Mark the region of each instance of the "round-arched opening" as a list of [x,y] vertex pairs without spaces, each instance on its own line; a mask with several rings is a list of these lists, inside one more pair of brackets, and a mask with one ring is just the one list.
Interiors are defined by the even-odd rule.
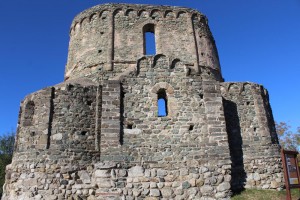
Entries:
[[146,24],[143,28],[144,47],[144,55],[155,55],[156,53],[156,47],[155,32],[155,28],[154,24]]
[[157,94],[157,98],[158,112],[158,117],[164,117],[168,115],[167,99],[167,95],[165,89],[160,89]]

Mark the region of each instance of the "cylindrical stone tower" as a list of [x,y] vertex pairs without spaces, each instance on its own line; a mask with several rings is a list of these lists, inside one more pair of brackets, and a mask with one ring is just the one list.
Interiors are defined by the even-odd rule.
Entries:
[[202,14],[197,11],[190,9],[178,7],[162,6],[118,4],[105,4],[96,6],[84,11],[75,17],[71,26],[70,35],[70,41],[68,59],[65,75],[65,79],[72,79],[85,76],[99,76],[104,71],[116,71],[117,66],[121,64],[136,64],[138,60],[145,56],[145,48],[147,48],[145,42],[145,35],[148,31],[154,33],[155,37],[156,54],[162,54],[166,56],[170,59],[178,59],[200,74],[202,68],[208,68],[216,73],[216,79],[221,79],[221,74],[218,56],[214,40],[208,26],[207,18]]

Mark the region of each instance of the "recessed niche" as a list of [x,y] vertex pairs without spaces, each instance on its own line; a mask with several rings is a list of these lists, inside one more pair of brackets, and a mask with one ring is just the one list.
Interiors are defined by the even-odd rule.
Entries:
[[88,100],[87,103],[88,106],[91,106],[92,102],[91,100]]
[[133,129],[133,125],[134,124],[131,123],[127,124],[127,129]]
[[84,136],[87,134],[87,131],[81,131],[81,135]]
[[192,131],[194,129],[194,125],[190,125],[189,127],[189,131]]

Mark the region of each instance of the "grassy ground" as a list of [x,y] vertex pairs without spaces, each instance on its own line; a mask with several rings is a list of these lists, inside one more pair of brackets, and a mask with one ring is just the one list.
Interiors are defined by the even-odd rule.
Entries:
[[[247,189],[239,194],[235,195],[230,199],[235,200],[285,200],[286,198],[286,192],[285,190],[281,191],[263,190]],[[300,198],[300,190],[298,189],[293,189],[292,192],[292,200],[299,200]]]

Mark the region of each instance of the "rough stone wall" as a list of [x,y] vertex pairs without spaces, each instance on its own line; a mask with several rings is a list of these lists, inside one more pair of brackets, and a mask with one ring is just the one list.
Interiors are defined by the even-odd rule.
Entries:
[[221,84],[221,89],[224,100],[225,115],[231,156],[232,160],[232,185],[234,190],[239,190],[243,188],[252,188],[275,189],[281,186],[283,182],[282,167],[278,143],[278,139],[274,127],[274,123],[271,109],[269,105],[269,100],[267,92],[261,85],[245,82],[247,83],[243,83],[226,82]]
[[[7,180],[11,180],[9,184],[5,185],[6,192],[2,199],[89,199],[170,199],[174,198],[179,199],[202,199],[222,199],[228,195],[230,176],[228,173],[230,170],[230,165],[221,165],[207,166],[202,163],[201,167],[195,162],[189,162],[189,167],[184,166],[171,170],[166,170],[165,166],[151,165],[148,168],[139,166],[128,167],[112,162],[93,162],[84,160],[85,156],[89,157],[89,154],[75,153],[69,154],[62,152],[53,151],[51,157],[47,151],[40,151],[40,155],[45,158],[46,162],[32,162],[36,159],[33,152],[28,151],[27,154],[23,153],[18,153],[19,159],[15,169],[7,168]],[[54,162],[54,154],[58,162]]]
[[[230,196],[230,163],[228,146],[223,144],[228,139],[224,128],[225,120],[222,112],[217,112],[222,108],[219,87],[210,87],[208,82],[203,90],[201,77],[196,75],[187,76],[184,65],[179,62],[173,69],[169,69],[166,57],[161,57],[155,62],[155,66],[147,65],[140,66],[140,74],[124,78],[122,84],[118,81],[105,81],[102,86],[88,85],[81,85],[77,83],[64,83],[45,90],[52,91],[49,101],[50,114],[49,121],[51,125],[49,146],[38,151],[33,147],[24,152],[16,151],[14,157],[13,164],[7,168],[7,180],[5,188],[7,192],[2,199],[70,199],[74,198],[103,199],[113,198],[115,199],[154,198],[171,199],[169,198],[189,199],[214,197],[220,199]],[[166,117],[157,117],[157,91],[162,88],[166,89],[170,114]],[[98,130],[94,124],[101,124],[99,140],[93,135],[93,130]],[[118,135],[121,123],[124,126],[122,136]],[[204,108],[204,104],[215,104],[215,108],[211,105],[209,110]],[[100,151],[94,146],[100,141]],[[37,92],[38,96],[46,95],[42,91]],[[218,117],[219,125],[213,116]],[[27,134],[20,131],[18,135]],[[133,129],[127,128],[130,123]],[[97,104],[102,106],[97,109]],[[148,61],[154,58],[148,57]]]
[[[69,54],[64,82],[28,95],[21,104],[16,144],[12,164],[8,166],[3,199],[193,199],[228,199],[232,192],[245,188],[277,189],[282,185],[283,179],[276,134],[267,92],[260,85],[249,83],[224,83],[221,73],[215,43],[208,26],[206,17],[196,11],[185,8],[120,4],[105,4],[89,9],[76,16],[71,26]],[[144,55],[144,30],[155,32],[157,55]],[[162,93],[167,107],[167,116],[158,116],[158,100]]]
[[[156,53],[166,55],[172,59],[176,58],[186,63],[195,71],[200,71],[200,66],[204,66],[215,70],[218,75],[219,80],[222,80],[220,76],[220,68],[219,61],[213,37],[209,29],[206,17],[197,11],[185,8],[161,6],[118,4],[105,4],[100,6],[96,6],[81,13],[73,21],[70,32],[70,40],[68,60],[65,73],[65,79],[72,79],[84,76],[95,75],[102,76],[103,71],[108,71],[115,70],[115,65],[122,63],[135,64],[137,60],[143,57],[145,53],[145,42],[144,33],[148,31],[154,32],[156,43]],[[147,30],[148,25],[153,26],[153,30]]]
[[65,86],[59,87],[55,87],[53,102],[53,111],[51,125],[51,130],[48,131],[51,132],[49,147],[51,149],[58,149],[62,150],[69,149],[76,149],[77,151],[84,150],[95,150],[95,118],[96,96],[97,86],[92,86],[84,87],[80,85],[76,84],[66,84]]
[[20,112],[18,126],[17,135],[16,140],[15,151],[26,151],[32,148],[41,149],[45,149],[48,144],[49,131],[48,133],[51,102],[52,90],[51,88],[47,88],[41,91],[27,96],[22,103],[20,108]]

